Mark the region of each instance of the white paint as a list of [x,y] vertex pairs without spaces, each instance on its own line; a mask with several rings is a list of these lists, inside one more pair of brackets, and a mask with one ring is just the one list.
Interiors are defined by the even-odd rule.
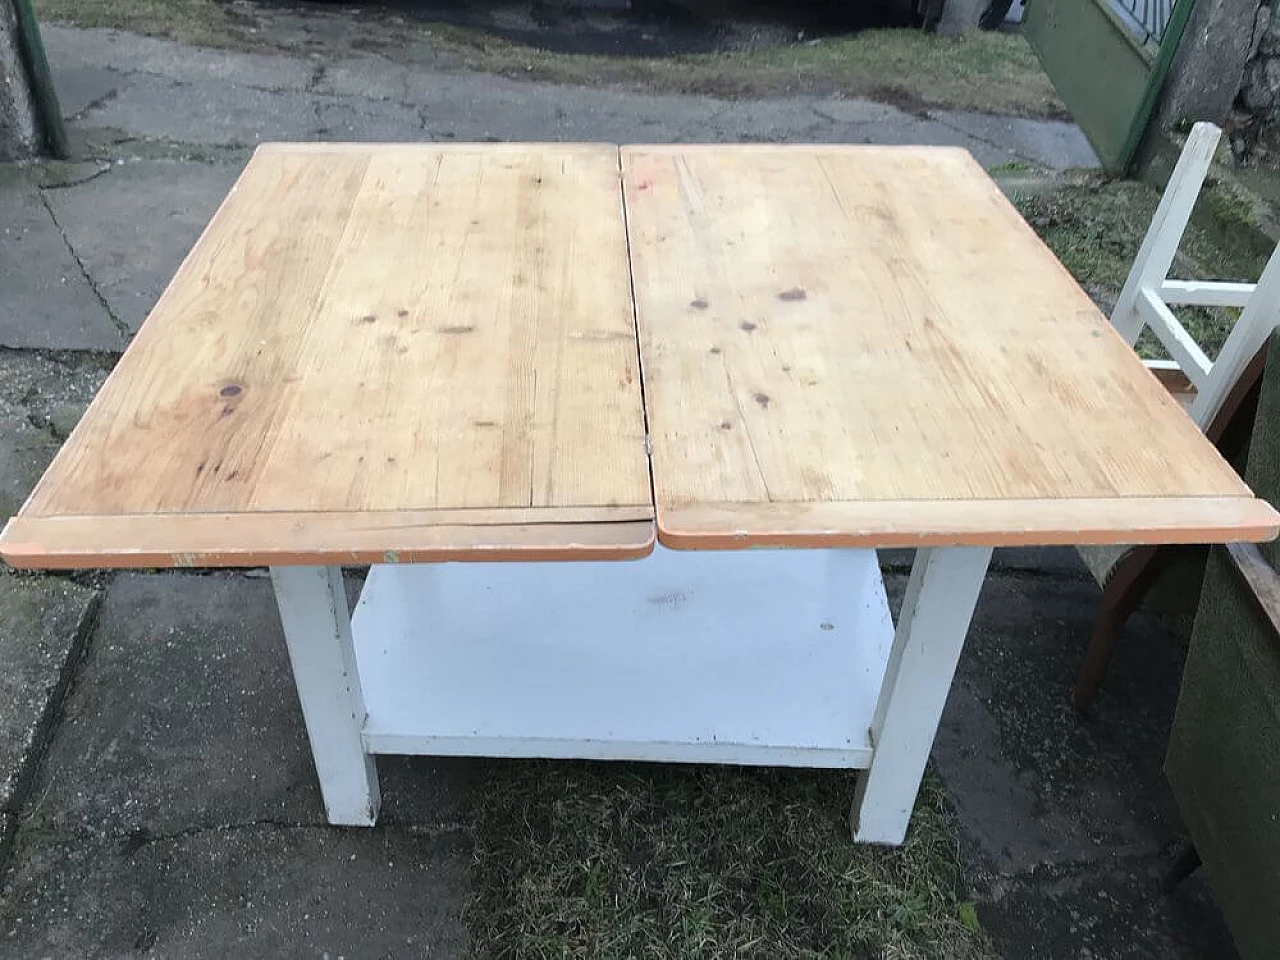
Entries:
[[329,822],[333,824],[369,826],[376,822],[380,800],[374,757],[366,753],[360,736],[366,714],[355,657],[345,594],[340,567],[271,567],[271,574],[291,662]]
[[458,564],[373,567],[354,615],[353,632],[369,714],[363,741],[372,752],[596,758],[846,767],[866,766],[870,758],[868,733],[892,638],[892,625],[874,550],[679,552],[659,548],[644,560],[625,562]]
[[1202,428],[1210,423],[1249,362],[1270,336],[1280,322],[1280,246],[1272,254],[1253,293],[1224,344],[1215,362],[1210,382],[1201,388],[1191,407],[1191,415]]
[[868,771],[860,778],[851,814],[851,825],[857,841],[896,845],[902,842],[992,551],[990,547],[955,547],[917,550],[872,727],[873,757]]
[[1138,314],[1166,348],[1189,381],[1199,389],[1203,389],[1208,382],[1213,364],[1154,289],[1143,289],[1139,293],[1136,305]]
[[1204,179],[1211,163],[1222,132],[1216,125],[1201,122],[1194,125],[1166,187],[1124,286],[1117,300],[1111,319],[1113,325],[1131,345],[1136,342],[1144,324],[1136,309],[1140,291],[1144,289],[1158,290],[1166,280]]
[[[1189,410],[1193,420],[1203,430],[1208,427],[1245,368],[1280,321],[1280,249],[1274,251],[1258,283],[1170,280],[1168,274],[1220,139],[1221,130],[1211,123],[1195,123],[1176,165],[1111,317],[1113,325],[1133,345],[1145,325],[1152,329],[1198,392]],[[1215,361],[1211,361],[1169,308],[1167,303],[1244,308]]]
[[1255,284],[1225,281],[1199,281],[1165,280],[1159,290],[1159,296],[1167,303],[1177,305],[1232,307],[1240,308],[1245,306],[1255,289]]

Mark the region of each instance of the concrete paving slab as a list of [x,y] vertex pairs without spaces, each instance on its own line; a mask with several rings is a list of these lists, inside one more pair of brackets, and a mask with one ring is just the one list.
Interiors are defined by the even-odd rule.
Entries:
[[414,78],[413,68],[374,57],[357,57],[325,60],[321,71],[312,88],[314,92],[344,99],[351,98],[394,102],[403,104],[415,100],[425,102],[434,95],[433,82],[440,74],[433,72],[424,77]]
[[7,907],[0,916],[0,938],[6,955],[17,957],[175,957],[217,960],[228,957],[461,957],[468,943],[461,917],[468,891],[469,845],[462,833],[390,828],[370,830],[249,824],[238,828],[196,831],[162,839],[137,832],[93,841],[62,839],[28,825],[18,837],[23,851],[6,890]]
[[1080,128],[1073,123],[1058,121],[1036,120],[971,112],[938,110],[929,112],[931,117],[988,145],[1011,150],[1021,158],[1054,169],[1099,167],[1099,160]]
[[312,81],[317,66],[309,58],[194,47],[162,39],[104,29],[88,29],[52,24],[41,24],[42,38],[55,73],[65,64],[119,70],[129,74],[146,74],[189,82],[214,81],[271,90],[304,90]]
[[122,836],[136,830],[159,836],[196,828],[264,821],[317,824],[325,822],[269,580],[224,574],[123,574],[115,578],[103,603],[89,651],[50,748],[35,817],[65,836]]
[[1101,595],[1092,582],[994,575],[987,581],[934,751],[935,763],[950,785],[961,821],[969,824],[996,868],[1004,872],[1028,871],[1044,863],[1068,864],[1117,855],[1156,855],[1178,836],[1177,818],[1160,769],[1180,673],[1178,648],[1153,621],[1140,617],[1126,634],[1111,682],[1118,689],[1139,678],[1127,675],[1139,667],[1145,693],[1120,705],[1113,698],[1086,720],[1071,706],[1070,695]]
[[112,358],[104,355],[74,355],[42,356],[28,352],[0,351],[0,445],[0,523],[17,512],[92,398],[112,365]]
[[124,338],[95,294],[35,187],[15,178],[0,181],[0,347],[121,351]]
[[317,102],[317,125],[316,134],[319,139],[334,141],[373,142],[417,142],[425,139],[421,119],[417,111],[399,104],[369,100],[357,100],[348,102],[319,98]]
[[[908,113],[886,104],[809,96],[760,100],[728,101],[693,95],[649,95],[616,89],[519,82],[487,74],[444,69],[428,52],[414,65],[416,47],[430,44],[407,27],[398,38],[384,38],[387,56],[350,56],[348,41],[339,42],[337,60],[198,50],[167,41],[136,37],[136,45],[111,32],[61,29],[46,37],[56,69],[64,62],[129,72],[115,94],[85,112],[85,121],[122,130],[133,136],[204,145],[252,145],[267,139],[410,139],[416,117],[427,140],[549,140],[769,142],[792,140],[862,143],[941,144],[967,147],[987,166],[1019,162],[1051,167],[1096,166],[1096,159],[1080,131],[1072,124],[952,111]],[[332,53],[336,40],[313,41]],[[315,16],[310,26],[330,22]]]
[[93,105],[113,95],[126,80],[126,75],[118,69],[89,65],[69,64],[61,67],[54,75],[55,90],[64,118],[74,118]]
[[[1180,649],[1152,619],[1139,615],[1126,633],[1104,688],[1088,718],[1080,716],[1070,704],[1070,695],[1100,595],[1091,581],[1007,574],[991,576],[986,583],[932,753],[934,766],[945,782],[969,853],[967,880],[984,923],[1004,955],[1022,957],[1156,957],[1182,960],[1233,955],[1219,913],[1206,897],[1169,898],[1158,890],[1166,855],[1183,833],[1161,766],[1178,690]],[[905,578],[889,577],[890,593],[899,597]]]
[[96,605],[97,592],[60,578],[0,574],[0,704],[4,705],[0,712],[0,810],[12,814],[19,812],[24,790],[33,774],[76,663],[82,653]]
[[65,234],[117,318],[135,332],[238,175],[240,165],[155,160],[115,165],[110,172],[87,182],[47,193],[48,199]]
[[[112,584],[102,608],[92,646],[49,752],[36,817],[61,835],[98,836],[143,831],[150,835],[264,821],[320,825],[326,822],[269,579],[237,573],[208,574],[121,574]],[[380,760],[384,798],[383,823],[438,827],[456,822],[475,775],[472,760]]]
[[[222,79],[192,79],[132,73],[113,97],[85,112],[85,119],[96,125],[117,128],[135,137],[177,141],[188,144],[230,146],[252,146],[267,140],[312,140],[317,127],[315,98],[308,93],[295,89],[270,90]],[[237,55],[226,55],[227,65],[232,71],[238,60]]]
[[1203,877],[1194,877],[1171,896],[1160,888],[1160,871],[1142,864],[1112,872],[1099,872],[1094,865],[1075,870],[1044,870],[1034,886],[1014,889],[998,900],[977,903],[980,922],[1006,958],[1022,960],[1239,960],[1228,929]]

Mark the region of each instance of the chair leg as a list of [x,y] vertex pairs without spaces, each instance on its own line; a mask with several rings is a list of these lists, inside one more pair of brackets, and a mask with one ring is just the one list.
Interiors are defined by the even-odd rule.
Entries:
[[1171,893],[1185,880],[1201,866],[1202,860],[1197,850],[1192,842],[1186,841],[1164,874],[1162,881],[1162,888],[1165,893]]
[[1086,709],[1098,690],[1111,660],[1123,628],[1165,565],[1159,561],[1161,552],[1158,547],[1138,547],[1125,556],[1116,567],[1104,589],[1102,604],[1088,645],[1084,662],[1076,683],[1073,699],[1075,707],[1080,710]]

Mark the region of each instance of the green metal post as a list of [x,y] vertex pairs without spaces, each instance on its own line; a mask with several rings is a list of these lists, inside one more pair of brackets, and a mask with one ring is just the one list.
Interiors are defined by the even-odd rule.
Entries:
[[1195,0],[1177,0],[1161,40],[1159,51],[1144,94],[1122,149],[1122,169],[1127,172],[1146,132],[1150,119],[1195,4]]
[[14,0],[18,40],[34,96],[39,119],[46,143],[51,153],[59,159],[68,159],[70,151],[61,112],[49,68],[37,21],[29,0]]

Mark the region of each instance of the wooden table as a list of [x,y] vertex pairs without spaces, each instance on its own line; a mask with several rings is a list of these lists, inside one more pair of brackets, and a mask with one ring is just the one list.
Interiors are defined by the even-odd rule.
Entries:
[[[864,768],[851,818],[858,840],[900,843],[993,546],[1020,544],[1206,542],[1273,538],[1280,518],[1240,482],[967,153],[954,149],[853,147],[372,146],[261,146],[33,495],[0,537],[2,556],[23,568],[269,566],[330,822],[371,825],[379,811],[375,753],[617,758]],[[895,631],[874,548],[919,547]],[[350,620],[339,566],[372,565]]]

